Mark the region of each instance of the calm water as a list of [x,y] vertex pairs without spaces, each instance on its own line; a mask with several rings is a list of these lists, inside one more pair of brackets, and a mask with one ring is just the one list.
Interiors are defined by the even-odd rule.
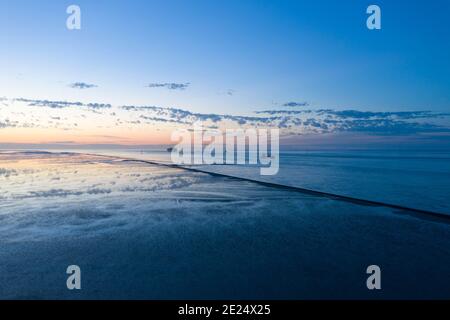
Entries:
[[[25,152],[21,153],[0,153],[0,298],[33,299],[201,299],[358,298],[450,298],[450,223],[446,220],[431,220],[407,211],[361,205],[264,186],[246,181],[213,176],[208,174],[90,155]],[[366,267],[373,263],[382,268],[382,291],[374,292],[366,289]],[[82,291],[69,291],[66,287],[66,267],[73,264],[79,265],[82,271]],[[328,169],[325,165],[311,165],[319,159],[329,164],[333,156],[302,156],[302,166],[292,164],[292,168]],[[340,159],[342,171],[357,171],[347,168],[349,158],[356,168],[362,166],[355,156]],[[389,159],[364,158],[364,169]],[[298,160],[300,155],[289,155]]]
[[[236,176],[300,187],[354,197],[384,202],[443,213],[450,214],[450,151],[413,151],[403,150],[399,151],[387,150],[378,151],[368,150],[354,151],[300,151],[282,152],[280,156],[280,168],[278,174],[273,176],[261,176],[259,169],[253,166],[231,165],[197,166],[207,171],[218,172]],[[162,150],[96,150],[95,152],[114,155],[165,162],[170,162],[170,153]]]
[[255,170],[225,166],[213,170],[231,173],[242,176],[289,185],[302,187],[349,196],[401,205],[450,214],[450,153],[437,152],[383,151],[345,151],[340,152],[290,152],[282,153],[280,157],[280,172],[275,176],[268,177],[260,176]]

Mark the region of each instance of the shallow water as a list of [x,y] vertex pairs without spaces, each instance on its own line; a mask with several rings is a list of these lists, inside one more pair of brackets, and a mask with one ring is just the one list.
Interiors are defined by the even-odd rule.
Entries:
[[[262,176],[258,167],[246,165],[212,165],[195,166],[207,171],[216,172],[239,177],[243,177],[286,185],[305,188],[347,196],[388,203],[446,214],[450,215],[450,152],[442,150],[417,151],[413,150],[356,150],[352,151],[285,151],[280,153],[279,173],[272,176]],[[101,153],[164,162],[170,162],[170,153],[160,150],[97,150]]]
[[408,207],[438,212],[450,215],[450,153],[446,152],[386,151],[365,151],[317,152],[285,152],[280,155],[280,170],[276,176],[260,176],[258,170],[243,166],[239,168],[231,166],[215,166],[207,168],[210,170],[289,185],[313,189],[348,196],[400,205]]
[[[34,153],[0,153],[0,298],[55,298],[59,299],[96,298],[177,299],[200,298],[426,298],[450,298],[450,224],[445,221],[436,221],[404,211],[365,206],[261,186],[250,182],[176,169],[90,155]],[[382,269],[382,291],[374,292],[366,289],[366,267],[377,263]],[[72,264],[80,265],[82,272],[82,291],[66,290],[66,267]]]

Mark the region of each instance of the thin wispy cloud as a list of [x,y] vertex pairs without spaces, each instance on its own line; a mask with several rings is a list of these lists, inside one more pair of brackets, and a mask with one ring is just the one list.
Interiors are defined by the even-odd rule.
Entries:
[[[191,128],[194,123],[199,121],[203,122],[205,127],[224,128],[281,128],[281,134],[292,134],[296,135],[311,134],[323,134],[345,132],[350,132],[380,135],[430,134],[450,133],[450,113],[423,111],[382,112],[372,111],[322,109],[314,110],[310,109],[294,110],[268,110],[258,111],[253,115],[240,115],[193,112],[185,109],[170,107],[135,105],[115,106],[108,104],[26,99],[12,99],[9,107],[4,107],[2,111],[6,118],[0,119],[0,129],[11,128],[26,128],[34,127],[70,130],[76,130],[77,134],[85,130],[85,121],[94,115],[98,128],[106,129],[111,128],[121,128],[128,130],[135,128],[153,130],[157,124],[185,128]],[[14,116],[15,122],[9,121]]]
[[88,89],[98,87],[97,85],[87,83],[83,82],[77,82],[69,84],[69,88],[70,87],[74,89]]
[[333,115],[340,118],[369,119],[379,118],[402,119],[432,118],[441,117],[446,117],[450,116],[450,113],[444,113],[428,111],[419,111],[377,112],[369,111],[347,110],[319,109],[317,110],[264,110],[254,112],[257,114],[284,115],[295,115],[308,114],[315,113],[319,115]]
[[302,107],[309,106],[309,103],[307,102],[296,102],[290,101],[292,102],[287,102],[282,105],[284,107]]
[[16,127],[17,125],[18,124],[8,121],[10,120],[6,120],[4,121],[0,121],[0,129],[7,128]]
[[0,97],[0,105],[5,106],[3,107],[7,107],[8,105],[7,101],[9,100],[5,97]]
[[98,109],[111,108],[111,104],[93,103],[71,102],[65,101],[61,101],[43,100],[33,99],[19,98],[14,101],[25,102],[28,106],[47,107],[55,109],[59,109],[71,107],[86,107],[92,109]]
[[[209,123],[214,126],[221,125],[230,125],[246,127],[276,127],[282,129],[294,130],[300,134],[307,133],[360,132],[370,132],[376,134],[402,134],[426,132],[448,132],[450,128],[450,114],[427,111],[395,112],[363,112],[355,110],[334,110],[330,109],[310,110],[269,110],[257,112],[258,116],[242,116],[222,114],[210,114],[196,113],[177,108],[166,108],[154,106],[122,106],[123,109],[138,114],[141,119],[159,122],[168,122],[191,125],[198,121]],[[446,125],[432,122],[439,119],[444,120]]]
[[73,144],[77,143],[75,141],[67,140],[65,141],[50,141],[46,143],[55,144]]
[[228,89],[226,90],[225,90],[217,92],[218,95],[224,95],[233,96],[235,94],[236,90],[232,89]]
[[90,135],[90,137],[100,138],[104,139],[117,140],[129,140],[129,138],[121,136],[107,135]]
[[148,88],[165,88],[171,90],[184,90],[188,88],[190,84],[191,83],[151,83],[146,86]]

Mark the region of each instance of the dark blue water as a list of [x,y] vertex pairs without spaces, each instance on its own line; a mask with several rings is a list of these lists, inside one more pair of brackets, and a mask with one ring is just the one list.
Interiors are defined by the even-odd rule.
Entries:
[[257,168],[245,166],[203,166],[205,169],[234,175],[333,193],[376,201],[386,202],[399,205],[450,214],[450,153],[442,151],[390,151],[386,150],[380,151],[363,150],[364,151],[298,151],[284,152],[280,154],[280,168],[278,174],[273,176],[261,176]]

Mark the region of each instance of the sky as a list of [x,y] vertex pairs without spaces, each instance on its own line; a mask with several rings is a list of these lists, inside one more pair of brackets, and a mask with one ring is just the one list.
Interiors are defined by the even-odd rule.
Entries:
[[[226,125],[231,121],[247,125],[262,124],[284,128],[287,135],[319,134],[349,131],[380,134],[381,123],[389,121],[385,134],[447,134],[449,121],[446,112],[450,112],[450,26],[448,22],[450,2],[445,0],[415,1],[237,1],[233,0],[221,1],[112,1],[0,0],[0,97],[4,97],[0,109],[0,142],[42,143],[55,141],[60,138],[72,142],[150,143],[167,142],[168,133],[181,123],[186,114],[173,112],[179,109],[189,113],[189,117],[203,119],[209,114],[249,118],[206,119],[211,126]],[[81,8],[81,30],[67,30],[66,25],[66,8],[73,3]],[[381,30],[369,30],[366,26],[366,7],[376,3],[381,9]],[[319,110],[374,112],[372,118],[358,114],[325,114]],[[289,114],[289,119],[282,118],[287,113],[274,115],[273,110],[312,110],[310,114]],[[122,106],[155,106],[164,110],[147,109],[139,114]],[[78,102],[83,105],[50,106],[48,101]],[[93,103],[111,105],[111,109],[91,107]],[[413,116],[416,111],[431,111],[432,115]],[[337,121],[341,122],[332,126],[324,120]],[[395,112],[406,112],[400,118]],[[165,119],[157,119],[162,112]],[[420,124],[410,124],[420,119]]]

